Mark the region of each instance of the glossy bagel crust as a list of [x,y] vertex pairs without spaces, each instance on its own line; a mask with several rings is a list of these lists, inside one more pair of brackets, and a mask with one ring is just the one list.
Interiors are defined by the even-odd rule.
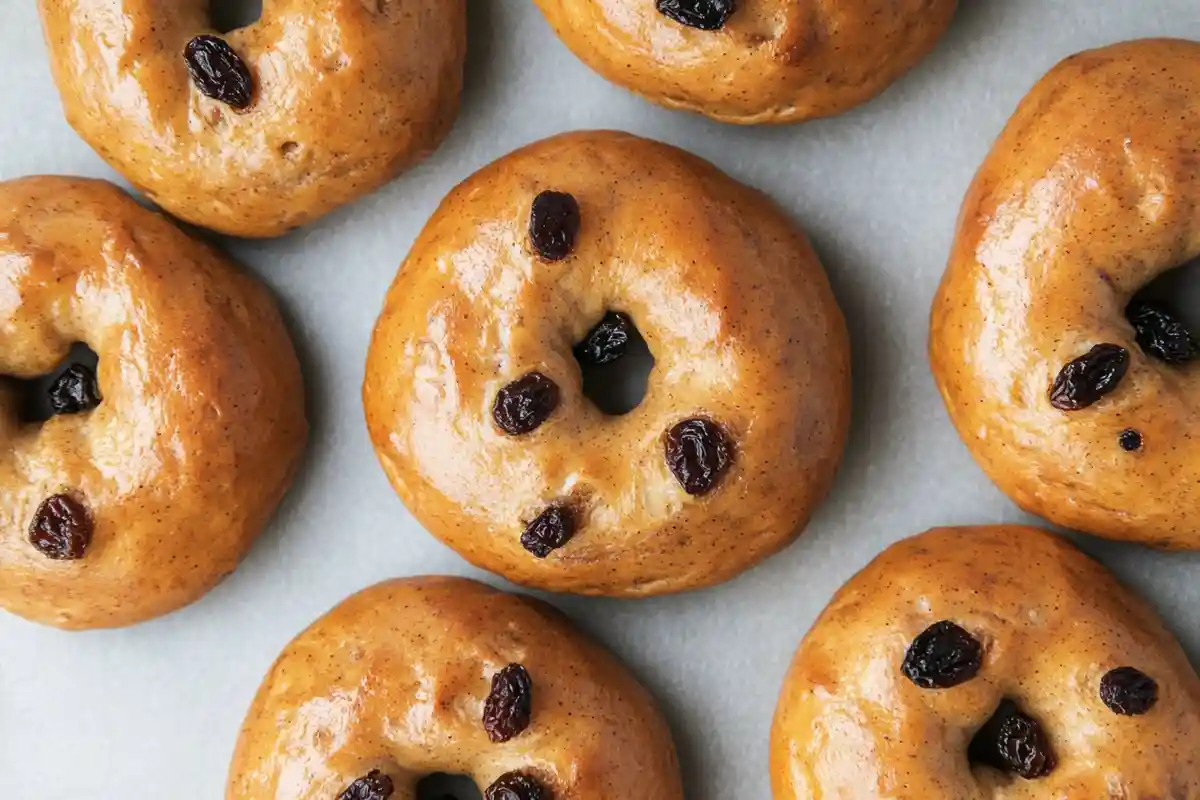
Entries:
[[[372,441],[393,485],[421,524],[469,560],[521,584],[585,594],[651,595],[709,585],[732,577],[793,541],[829,488],[843,449],[849,418],[849,350],[845,324],[820,264],[807,240],[765,196],[730,179],[708,163],[670,146],[617,132],[580,132],[535,143],[483,169],[451,192],[418,238],[388,294],[368,355],[363,398]],[[657,359],[643,401],[631,414],[607,417],[583,395],[580,367],[571,350],[609,310],[628,313]],[[732,442],[733,462],[712,492],[689,496],[666,463],[663,437],[679,421],[697,417],[717,421]],[[530,371],[539,371],[559,385],[562,403],[539,429],[522,436],[508,436],[491,419],[499,389]],[[549,263],[532,253],[529,232],[532,200],[545,189],[571,193],[579,204],[581,225],[572,255]],[[574,538],[542,560],[519,542],[525,525],[554,503],[573,505],[578,522]]]
[[[1195,364],[1170,365],[1144,354],[1124,310],[1135,293],[1159,275],[1200,256],[1200,226],[1195,221],[1200,185],[1195,156],[1200,139],[1200,43],[1148,39],[1075,55],[1052,70],[1026,97],[980,169],[965,200],[950,260],[932,308],[930,351],[933,373],[955,427],[982,468],[1021,507],[1061,525],[1098,535],[1176,549],[1200,549],[1200,528],[1193,513],[1200,505],[1200,452],[1196,446],[1195,402],[1200,393],[1200,373]],[[1067,412],[1052,407],[1048,392],[1063,366],[1104,342],[1129,351],[1128,371],[1115,390],[1086,409]],[[1141,449],[1126,453],[1119,441],[1127,428],[1141,433]]]
[[[892,545],[839,591],[799,647],[783,687],[771,735],[771,774],[775,800],[1035,800],[1161,799],[1188,800],[1200,796],[1200,681],[1179,646],[1148,606],[1119,584],[1111,574],[1063,539],[1033,527],[942,528]],[[968,762],[968,743],[1005,697],[1041,723],[1057,763],[1047,776],[1029,780]],[[973,678],[948,689],[921,689],[900,670],[910,643],[930,626],[945,619],[957,623],[983,644],[982,666]],[[1144,716],[1120,716],[1102,702],[1098,687],[1107,671],[1131,665],[1157,681],[1158,700]]]
[[267,237],[281,235],[381,186],[438,146],[457,114],[466,44],[465,0],[266,0],[258,22],[222,35],[248,68],[254,85],[251,105],[241,112],[200,92],[189,75],[184,48],[196,35],[213,34],[205,0],[39,0],[53,71],[69,123],[108,163],[165,210],[188,222],[234,236]]
[[957,7],[957,0],[738,0],[735,11],[720,30],[703,30],[684,25],[657,11],[655,0],[535,0],[561,39],[582,60],[607,79],[666,107],[697,112],[724,122],[747,124],[795,122],[839,113],[872,99],[924,57],[944,34]]
[[[160,615],[195,601],[233,570],[284,495],[302,451],[307,431],[299,366],[273,298],[263,286],[243,274],[211,248],[185,235],[166,219],[143,208],[118,189],[101,181],[35,176],[0,184],[0,375],[28,379],[51,372],[75,342],[85,342],[97,355],[101,405],[84,414],[53,417],[40,425],[21,422],[15,383],[0,381],[0,606],[31,620],[70,629],[124,626]],[[31,521],[43,500],[64,492],[81,499],[95,525],[91,543],[81,560],[50,560],[30,542]]]
[[[415,800],[418,780],[435,772],[470,776],[482,790],[505,773],[518,772],[535,777],[552,800],[683,800],[681,778],[671,735],[652,698],[613,656],[574,630],[567,619],[548,605],[459,578],[421,577],[384,582],[348,598],[291,642],[268,673],[246,718],[232,762],[227,800],[329,800],[375,769],[392,779],[395,790],[389,800]],[[523,665],[532,682],[532,706],[527,729],[505,743],[492,742],[481,721],[494,674],[511,664]]]

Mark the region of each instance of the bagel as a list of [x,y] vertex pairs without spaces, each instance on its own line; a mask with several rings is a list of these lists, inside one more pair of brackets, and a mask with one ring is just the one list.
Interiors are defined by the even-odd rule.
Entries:
[[742,124],[795,122],[840,113],[875,97],[925,56],[942,36],[956,11],[957,0],[648,0],[534,0],[564,43],[586,64],[607,79],[661,105],[704,114],[719,121]]
[[1121,44],[1072,56],[1052,70],[1023,101],[981,167],[965,199],[952,254],[932,308],[930,350],[933,374],[955,427],[986,474],[1022,508],[1060,525],[1105,537],[1173,549],[1200,549],[1200,530],[1191,513],[1200,503],[1200,436],[1191,434],[1200,377],[1190,333],[1168,308],[1145,300],[1138,292],[1163,273],[1200,256],[1200,231],[1194,210],[1200,201],[1200,176],[1194,168],[1200,109],[1200,44],[1176,40],[1148,40]]
[[1064,539],[1031,527],[997,526],[935,530],[893,545],[847,583],[820,616],[795,655],[780,696],[771,735],[771,775],[775,800],[885,799],[890,800],[1031,800],[1035,798],[1173,798],[1187,800],[1200,796],[1200,682],[1182,650],[1150,608]]
[[[167,613],[198,599],[234,568],[283,497],[299,460],[307,434],[301,377],[294,350],[271,294],[216,253],[103,181],[36,176],[0,184],[0,374],[11,379],[0,383],[0,607],[40,623],[71,629],[128,625]],[[53,372],[75,342],[86,343],[98,356],[98,370],[75,364],[50,386],[51,418],[41,423],[23,417],[19,380]]]
[[278,237],[384,184],[437,147],[457,114],[466,46],[465,0],[280,0],[266,3],[261,20],[220,36],[211,29],[206,0],[183,0],[167,4],[130,0],[39,0],[52,70],[69,124],[113,168],[169,213],[190,223],[237,237]]
[[683,800],[681,777],[671,735],[649,695],[612,656],[573,630],[565,617],[538,601],[502,593],[466,579],[422,577],[387,582],[355,594],[291,641],[270,670],[250,708],[232,759],[227,800],[399,800],[417,797],[417,784],[432,773],[463,774],[481,786],[485,800],[592,800],[596,798]]
[[[363,389],[367,423],[379,458],[394,487],[420,523],[470,561],[523,585],[585,594],[651,595],[709,585],[736,575],[794,540],[829,487],[842,452],[849,420],[849,358],[846,326],[820,264],[807,240],[768,199],[677,148],[616,132],[580,132],[532,144],[482,170],[452,191],[419,236],[388,294],[370,346]],[[619,342],[640,330],[656,362],[640,405],[622,417],[603,413],[583,392],[581,365],[620,355]]]

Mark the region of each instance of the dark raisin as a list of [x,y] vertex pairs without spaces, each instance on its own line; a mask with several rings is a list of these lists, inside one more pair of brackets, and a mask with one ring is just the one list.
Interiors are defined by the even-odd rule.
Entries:
[[1059,410],[1074,411],[1087,408],[1115,389],[1126,374],[1129,363],[1129,353],[1125,348],[1111,344],[1097,344],[1086,354],[1068,363],[1058,374],[1049,395],[1051,404]]
[[723,430],[718,424],[702,418],[692,418],[679,423],[669,430],[665,438],[665,451],[668,467],[686,492],[691,495],[704,495],[713,489],[732,461],[732,448]]
[[1116,714],[1127,716],[1138,716],[1148,713],[1158,701],[1158,686],[1155,680],[1134,667],[1120,667],[1107,672],[1101,680],[1099,694],[1105,705]]
[[366,775],[356,780],[340,793],[337,800],[387,800],[394,794],[394,787],[392,779],[378,770],[372,770]]
[[721,29],[736,9],[735,0],[657,0],[657,10],[664,15],[681,24],[700,29],[711,31]]
[[1002,771],[1014,773],[1028,780],[1040,778],[1049,774],[1056,765],[1056,760],[1042,727],[1038,721],[1023,713],[1013,701],[1004,699],[994,714],[973,738],[969,746],[969,761],[993,767]]
[[57,494],[43,501],[37,509],[29,531],[29,540],[43,555],[54,560],[78,560],[84,557],[92,539],[93,531],[93,522],[86,508],[78,501],[69,495]]
[[190,40],[185,48],[184,55],[187,67],[197,88],[206,96],[224,103],[235,109],[244,109],[251,104],[253,85],[252,78],[246,65],[229,44],[219,37],[210,35],[199,35]]
[[941,621],[932,625],[916,637],[907,650],[902,666],[903,673],[915,684],[924,689],[947,689],[964,683],[975,677],[981,668],[983,651],[980,642],[963,628],[951,621]]
[[1134,301],[1126,307],[1126,316],[1135,329],[1137,342],[1144,352],[1168,363],[1182,363],[1192,359],[1196,351],[1196,345],[1187,328],[1171,311],[1161,304],[1148,301]]
[[532,680],[521,664],[510,664],[493,676],[490,694],[485,702],[482,723],[491,741],[497,743],[507,742],[522,733],[529,726],[532,709]]
[[1143,445],[1143,438],[1140,432],[1134,429],[1125,429],[1119,436],[1119,443],[1122,449],[1128,452],[1133,452],[1139,450]]
[[576,524],[574,514],[570,508],[562,505],[554,505],[544,511],[526,527],[520,539],[522,546],[529,552],[539,558],[545,558],[552,552],[564,546],[574,535]]
[[77,414],[92,410],[101,403],[95,373],[85,365],[77,364],[69,367],[53,382],[48,391],[50,407],[55,415]]
[[555,382],[538,372],[531,372],[503,387],[498,393],[493,406],[493,417],[497,425],[508,434],[516,436],[532,432],[544,423],[560,404],[560,390]]
[[387,800],[394,794],[394,787],[392,779],[378,770],[372,770],[366,775],[356,780],[351,784],[339,795],[338,800]]
[[511,772],[503,775],[490,785],[484,792],[484,800],[549,800],[549,796],[538,782],[531,777],[515,772]]
[[551,191],[544,191],[536,196],[532,205],[529,230],[530,238],[533,247],[540,257],[548,261],[558,261],[567,257],[573,250],[580,226],[580,210],[577,202],[573,196],[567,193]]
[[585,338],[575,349],[575,358],[582,364],[596,366],[606,364],[625,356],[634,326],[628,315],[618,312],[608,312],[602,320],[589,332]]

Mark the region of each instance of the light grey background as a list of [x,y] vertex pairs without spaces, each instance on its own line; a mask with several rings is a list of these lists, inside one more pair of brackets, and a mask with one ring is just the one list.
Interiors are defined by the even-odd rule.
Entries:
[[[855,420],[850,448],[834,492],[800,542],[763,566],[716,590],[639,602],[554,598],[586,630],[620,654],[660,699],[677,737],[691,799],[768,798],[767,735],[778,687],[795,645],[837,587],[891,541],[938,524],[1010,521],[1023,518],[974,465],[949,424],[928,373],[925,353],[927,309],[947,255],[959,202],[975,168],[1021,96],[1056,60],[1082,49],[1149,34],[1200,37],[1200,8],[1194,0],[966,0],[950,34],[934,55],[880,100],[835,120],[775,129],[738,129],[650,106],[593,75],[562,46],[528,0],[471,0],[469,85],[458,126],[435,157],[374,195],[282,240],[258,243],[228,242],[229,250],[276,289],[287,309],[306,369],[313,433],[306,466],[275,522],[237,572],[200,604],[160,620],[124,631],[64,634],[0,614],[0,796],[9,800],[64,800],[156,797],[191,800],[219,798],[240,721],[265,669],[291,636],[346,595],[382,578],[420,573],[479,574],[418,527],[388,487],[367,439],[359,395],[366,346],[384,292],[413,238],[445,192],[476,168],[533,139],[580,127],[617,127],[681,145],[777,198],[813,236],[849,319],[855,352]],[[0,0],[0,178],[45,172],[114,176],[66,124],[49,75],[34,0]],[[1196,661],[1200,659],[1200,558],[1086,541],[1084,545],[1155,602]]]

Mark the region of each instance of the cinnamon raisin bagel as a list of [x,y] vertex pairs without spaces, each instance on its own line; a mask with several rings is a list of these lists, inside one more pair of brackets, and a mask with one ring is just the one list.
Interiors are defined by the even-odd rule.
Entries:
[[[217,254],[105,182],[38,176],[0,184],[0,376],[0,475],[0,606],[37,622],[73,629],[127,625],[164,614],[196,600],[233,570],[285,493],[301,453],[307,432],[299,365],[278,311],[268,291]],[[51,373],[75,343],[86,343],[98,357],[98,370],[76,363],[49,387],[50,419],[40,422],[24,414],[24,380]]]
[[651,697],[611,655],[573,630],[566,618],[547,605],[462,579],[425,577],[385,582],[349,598],[298,636],[275,661],[249,711],[233,757],[226,798],[237,800],[414,800],[421,779],[435,773],[467,775],[482,789],[485,800],[682,800],[683,794],[672,738]]
[[[829,487],[842,452],[849,419],[849,362],[846,326],[818,260],[807,240],[768,199],[680,149],[617,132],[580,132],[532,144],[481,170],[450,193],[418,238],[389,292],[369,350],[364,388],[366,418],[377,453],[393,485],[421,524],[472,562],[524,585],[586,594],[650,595],[709,585],[730,578],[778,550],[796,537]],[[582,368],[621,355],[624,344],[637,330],[656,360],[643,401],[623,417],[604,414],[583,391]]]
[[1061,538],[1030,527],[998,526],[936,530],[893,545],[842,588],[805,638],[795,656],[780,697],[772,731],[771,770],[775,800],[883,799],[894,800],[1076,800],[1169,798],[1187,800],[1200,796],[1200,681],[1183,652],[1152,611],[1103,568]]
[[438,146],[458,111],[466,38],[464,0],[282,0],[266,3],[260,21],[220,36],[212,29],[206,0],[161,3],[144,0],[39,0],[54,75],[69,123],[110,165],[171,214],[189,222],[234,236],[265,237],[281,235],[381,186]]
[[1195,168],[1200,126],[1200,43],[1149,39],[1074,55],[1051,71],[1024,100],[979,171],[965,200],[952,253],[932,310],[930,349],[933,373],[953,422],[982,469],[1020,506],[1055,523],[1101,536],[1178,549],[1200,549],[1200,527],[1194,519],[1200,500],[1200,441],[1192,432],[1200,378],[1192,336],[1166,306],[1144,302],[1138,292],[1162,273],[1200,256],[1200,230],[1195,209],[1200,201],[1200,173]]
[[957,7],[957,0],[668,0],[534,0],[565,44],[582,60],[607,79],[666,107],[698,112],[720,121],[743,124],[792,122],[837,114],[872,99],[924,57],[943,35]]

